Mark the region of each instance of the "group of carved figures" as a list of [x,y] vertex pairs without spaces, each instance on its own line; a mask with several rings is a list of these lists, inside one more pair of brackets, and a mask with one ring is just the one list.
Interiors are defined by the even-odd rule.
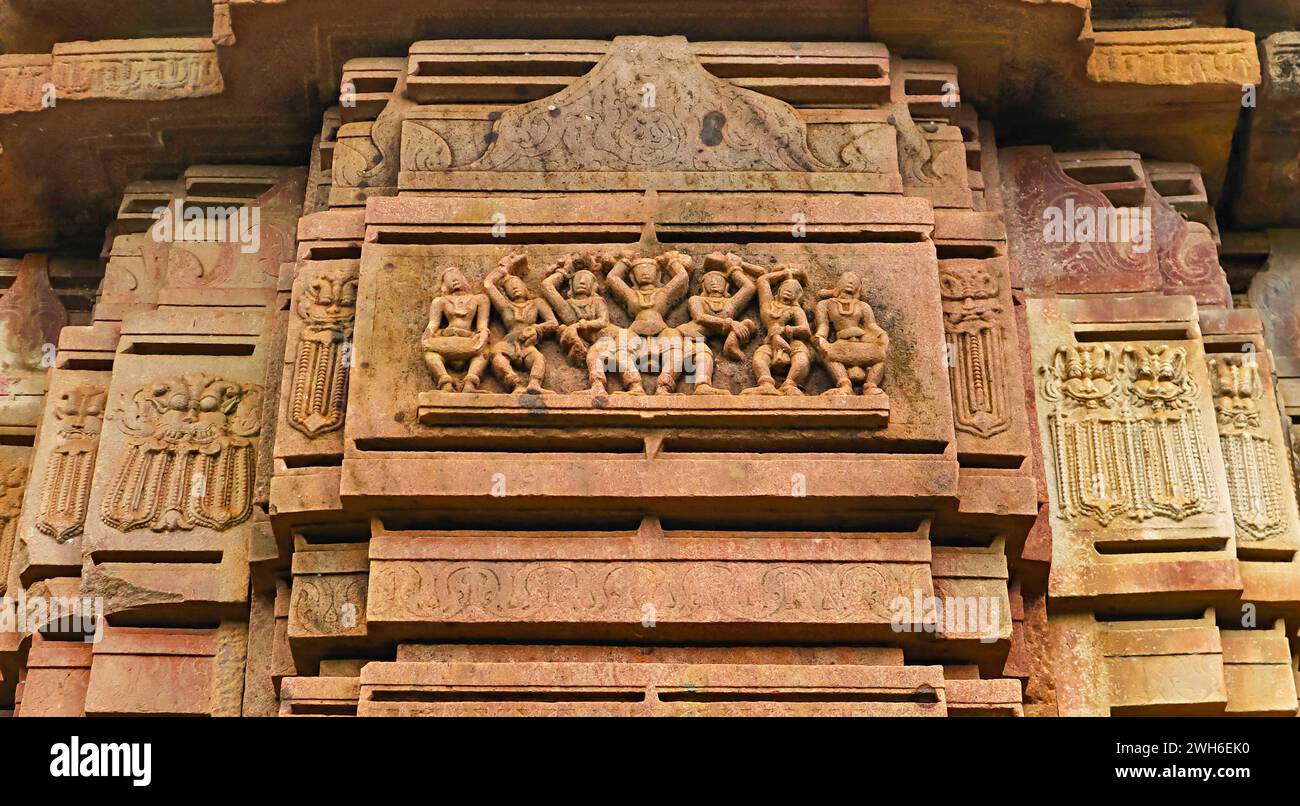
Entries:
[[[473,290],[459,267],[443,268],[422,341],[424,358],[440,392],[478,392],[489,369],[509,391],[542,394],[547,361],[537,345],[554,335],[570,361],[585,368],[592,394],[607,394],[607,373],[619,374],[625,395],[644,394],[642,371],[657,370],[655,394],[673,394],[684,369],[697,395],[725,395],[731,392],[714,384],[715,353],[709,341],[720,342],[723,356],[743,361],[743,349],[759,332],[759,323],[741,316],[756,295],[764,338],[751,357],[756,383],[741,394],[803,395],[815,358],[826,368],[834,384],[825,394],[852,395],[858,383],[864,395],[881,393],[889,340],[863,296],[861,276],[853,272],[842,272],[833,288],[820,292],[811,319],[803,304],[809,277],[800,267],[759,267],[734,254],[713,253],[704,258],[699,293],[689,296],[692,257],[674,250],[657,256],[573,254],[557,262],[542,282],[539,296],[523,281],[529,266],[523,253],[508,254],[484,279],[482,292]],[[599,289],[601,273],[610,296],[625,308],[632,322],[625,328],[614,324]],[[688,322],[671,326],[666,318],[687,296]],[[504,336],[494,341],[488,325],[494,309],[504,326]],[[463,379],[457,380],[451,371],[464,368]]]

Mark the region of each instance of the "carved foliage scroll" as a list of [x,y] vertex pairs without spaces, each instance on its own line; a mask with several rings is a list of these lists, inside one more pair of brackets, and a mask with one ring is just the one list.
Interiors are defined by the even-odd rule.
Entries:
[[741,88],[706,71],[683,38],[618,37],[602,60],[585,76],[555,95],[505,111],[495,129],[488,151],[469,169],[495,171],[718,171],[810,171],[827,169],[809,152],[805,127],[792,107],[779,100]]

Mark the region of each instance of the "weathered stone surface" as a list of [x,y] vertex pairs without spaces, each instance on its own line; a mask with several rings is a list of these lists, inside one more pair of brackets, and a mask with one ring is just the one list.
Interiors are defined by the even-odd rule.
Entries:
[[240,622],[226,622],[216,629],[184,629],[107,627],[102,640],[95,645],[85,703],[86,715],[217,716],[236,716],[241,712],[248,624]]
[[[1300,369],[1289,234],[1232,232],[1223,176],[1243,89],[1257,80],[1252,34],[1229,29],[1223,8],[1173,2],[1141,12],[1070,2],[920,0],[920,6],[876,0],[855,12],[884,43],[797,41],[846,9],[817,0],[777,43],[746,32],[766,1],[715,32],[710,1],[687,16],[670,9],[640,36],[619,8],[564,30],[569,9],[529,10],[557,39],[470,40],[474,14],[433,30],[403,0],[363,30],[319,7],[273,2],[247,18],[237,3],[216,2],[201,42],[124,40],[130,20],[85,43],[43,29],[40,47],[0,57],[0,176],[46,190],[0,212],[0,248],[46,238],[51,214],[72,232],[116,208],[104,240],[46,242],[55,255],[0,260],[0,369],[12,375],[0,413],[0,565],[8,595],[51,604],[41,621],[0,635],[0,707],[31,713],[317,715],[435,714],[746,715],[1296,714],[1294,628],[1300,620],[1300,523],[1293,480]],[[66,165],[13,170],[31,151],[31,119]],[[252,75],[247,64],[271,38],[290,48],[307,29],[318,52],[264,58]],[[1261,124],[1281,120],[1273,76],[1242,152],[1250,162]],[[47,614],[89,615],[104,616],[98,643]],[[107,98],[137,113],[147,142],[123,135]],[[302,89],[314,109],[336,103],[310,123],[299,119]],[[1011,123],[1018,147],[999,149],[994,135]],[[47,80],[69,104],[44,105]]]

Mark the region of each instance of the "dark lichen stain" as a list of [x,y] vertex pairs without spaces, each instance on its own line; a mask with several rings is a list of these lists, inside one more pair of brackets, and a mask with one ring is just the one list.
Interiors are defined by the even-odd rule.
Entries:
[[722,129],[726,122],[726,117],[720,112],[715,111],[707,113],[704,117],[700,137],[701,141],[708,146],[715,146],[721,143],[723,138]]

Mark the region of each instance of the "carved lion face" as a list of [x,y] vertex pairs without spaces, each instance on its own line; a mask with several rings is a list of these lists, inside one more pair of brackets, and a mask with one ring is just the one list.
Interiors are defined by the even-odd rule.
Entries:
[[346,318],[353,315],[356,303],[358,278],[356,272],[336,271],[326,273],[313,279],[308,285],[301,304],[301,312],[305,318],[313,320],[332,320]]
[[193,374],[162,379],[137,391],[134,397],[137,412],[123,420],[123,428],[130,432],[149,436],[170,444],[205,444],[229,435],[250,436],[259,430],[260,387],[217,378],[204,374]]
[[992,299],[998,296],[997,285],[991,274],[980,267],[953,263],[945,266],[940,275],[941,296],[948,300],[977,299]]
[[1058,350],[1055,360],[1055,369],[1065,393],[1074,399],[1094,404],[1110,395],[1115,389],[1114,377],[1116,360],[1114,349],[1109,345],[1078,345],[1068,349]]

